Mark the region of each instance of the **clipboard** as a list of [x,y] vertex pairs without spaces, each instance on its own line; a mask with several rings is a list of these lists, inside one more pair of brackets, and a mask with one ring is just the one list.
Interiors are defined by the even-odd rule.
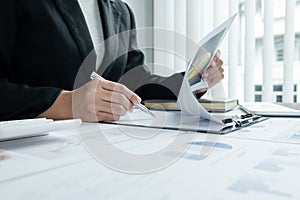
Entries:
[[222,122],[224,123],[219,123],[214,121],[201,118],[189,117],[184,116],[180,111],[159,111],[155,110],[151,111],[158,117],[154,118],[149,117],[139,110],[135,109],[132,113],[128,114],[120,119],[119,121],[113,122],[98,122],[100,123],[111,124],[136,127],[158,129],[177,130],[195,132],[204,133],[219,134],[224,135],[261,122],[267,120],[268,118],[253,114],[248,112],[237,106],[235,109],[222,115],[220,113],[216,113],[215,117],[222,117]]

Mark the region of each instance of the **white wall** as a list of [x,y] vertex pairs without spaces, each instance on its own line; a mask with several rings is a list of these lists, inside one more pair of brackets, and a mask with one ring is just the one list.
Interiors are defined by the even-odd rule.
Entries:
[[141,28],[144,27],[152,27],[153,25],[153,0],[123,0],[134,10],[135,18],[136,16],[137,27]]

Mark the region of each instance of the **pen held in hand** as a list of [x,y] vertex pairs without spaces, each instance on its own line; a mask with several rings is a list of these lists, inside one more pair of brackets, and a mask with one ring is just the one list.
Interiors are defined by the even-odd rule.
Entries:
[[152,117],[156,117],[148,108],[141,104],[134,104],[137,108],[146,113],[152,116]]
[[[134,103],[134,106],[145,113],[151,115],[149,116],[155,117],[155,116],[150,110],[140,103]],[[100,76],[100,75],[95,72],[92,72],[91,77],[90,75],[91,79],[97,79],[104,80],[104,78]]]

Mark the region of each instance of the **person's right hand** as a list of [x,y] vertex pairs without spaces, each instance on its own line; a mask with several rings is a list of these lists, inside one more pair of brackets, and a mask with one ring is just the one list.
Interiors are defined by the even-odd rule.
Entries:
[[123,85],[106,80],[94,79],[84,85],[80,88],[73,91],[62,91],[55,101],[52,106],[38,116],[36,117],[43,117],[57,120],[66,119],[79,118],[87,122],[110,121],[114,121],[119,120],[120,116],[124,115],[129,111],[133,111],[133,104],[141,102],[141,98],[127,88]]
[[83,119],[81,120],[90,122],[101,121],[112,121],[119,120],[120,116],[124,115],[129,111],[133,110],[134,103],[141,103],[141,98],[131,91],[125,86],[114,82],[108,81],[104,79],[94,79],[89,82],[80,88],[72,92],[72,105],[73,117]]

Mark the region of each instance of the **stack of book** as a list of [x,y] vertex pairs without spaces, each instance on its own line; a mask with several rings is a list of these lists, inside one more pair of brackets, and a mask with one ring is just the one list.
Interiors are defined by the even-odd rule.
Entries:
[[[198,101],[207,111],[212,112],[226,112],[231,110],[237,106],[238,104],[238,100],[236,99],[199,99]],[[171,110],[176,111],[180,110],[178,109],[176,100],[147,100],[143,102],[146,107],[150,109],[157,110]]]

